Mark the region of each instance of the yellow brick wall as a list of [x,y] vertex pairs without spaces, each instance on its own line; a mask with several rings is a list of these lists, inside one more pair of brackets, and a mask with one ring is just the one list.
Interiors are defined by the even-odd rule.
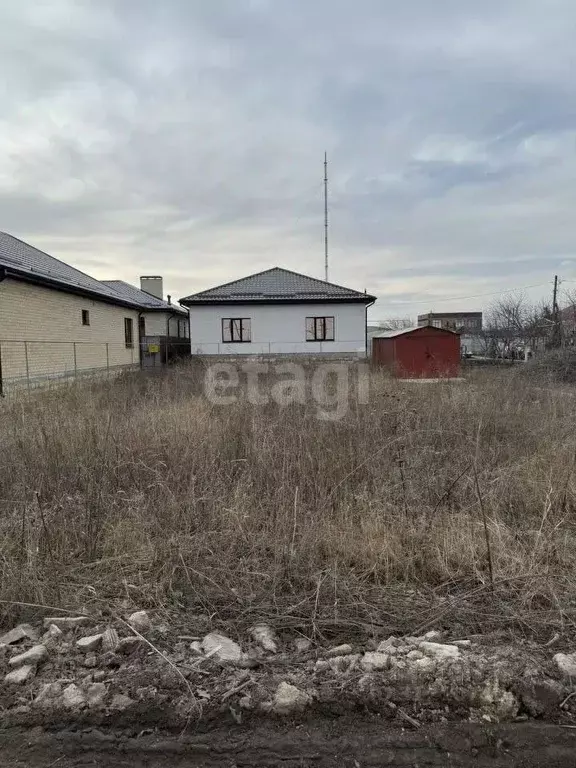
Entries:
[[[56,376],[91,370],[133,365],[139,363],[138,324],[138,311],[10,279],[0,282],[0,346],[3,378],[5,382],[26,378],[27,374],[31,379]],[[124,334],[124,320],[127,316],[133,319],[133,348],[126,348]],[[90,326],[82,326],[82,310],[89,310]]]

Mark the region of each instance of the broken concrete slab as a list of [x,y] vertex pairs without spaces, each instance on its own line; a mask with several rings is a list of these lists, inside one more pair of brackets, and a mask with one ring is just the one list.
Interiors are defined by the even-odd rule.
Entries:
[[38,641],[38,634],[30,624],[21,624],[0,637],[0,649],[16,643],[26,638],[36,642]]
[[458,646],[438,643],[430,641],[424,641],[419,644],[419,649],[426,654],[437,659],[443,659],[456,658],[460,657],[460,650]]
[[34,676],[36,669],[35,665],[24,665],[10,672],[5,676],[4,681],[7,684],[23,684]]
[[93,652],[101,646],[103,638],[103,634],[97,634],[95,635],[87,636],[80,639],[76,642],[76,646],[80,651],[88,653],[89,652]]
[[119,637],[118,633],[114,628],[110,627],[103,633],[102,638],[102,647],[105,652],[109,652],[110,651],[114,652],[117,650],[119,643]]
[[282,681],[279,685],[275,693],[274,699],[272,707],[273,711],[281,715],[287,715],[303,711],[311,701],[311,697],[304,691],[289,683]]
[[147,611],[142,610],[135,612],[129,616],[127,620],[130,625],[137,631],[141,633],[149,631],[152,627],[152,622],[149,616]]
[[327,650],[323,655],[328,658],[333,657],[342,656],[346,656],[352,654],[353,650],[352,646],[348,644],[344,644],[332,647]]
[[43,661],[48,655],[47,647],[43,645],[36,645],[27,651],[11,658],[8,662],[11,667],[18,667],[27,664],[37,665]]
[[128,637],[119,639],[116,650],[116,653],[122,655],[129,655],[134,651],[141,646],[145,644],[141,638],[137,636],[132,636]]
[[390,654],[382,653],[375,651],[377,652],[366,652],[360,660],[360,666],[367,671],[384,670],[390,668]]
[[63,634],[62,630],[52,623],[42,637],[42,642],[45,643],[53,642],[60,638]]
[[62,691],[62,699],[64,706],[68,709],[80,709],[84,707],[86,703],[86,699],[80,688],[76,684],[72,683]]
[[553,659],[561,673],[566,676],[571,677],[576,677],[576,653],[566,654],[562,653],[558,653],[554,655]]
[[219,633],[214,632],[206,635],[202,641],[202,649],[206,655],[222,662],[237,663],[243,661],[244,655],[238,643]]

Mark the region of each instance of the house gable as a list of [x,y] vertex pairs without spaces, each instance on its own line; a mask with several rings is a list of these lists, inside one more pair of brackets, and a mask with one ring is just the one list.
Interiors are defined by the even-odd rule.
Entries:
[[181,299],[180,303],[186,306],[193,306],[211,304],[227,304],[250,303],[260,304],[279,303],[305,303],[340,302],[370,304],[376,300],[374,296],[278,267],[274,268],[200,292]]

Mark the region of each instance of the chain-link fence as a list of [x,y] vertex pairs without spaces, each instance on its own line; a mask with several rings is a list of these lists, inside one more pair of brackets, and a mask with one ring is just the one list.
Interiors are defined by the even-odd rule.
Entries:
[[121,371],[138,367],[140,363],[138,343],[128,346],[123,343],[76,342],[0,340],[0,395],[6,395],[62,383],[82,377],[113,375]]

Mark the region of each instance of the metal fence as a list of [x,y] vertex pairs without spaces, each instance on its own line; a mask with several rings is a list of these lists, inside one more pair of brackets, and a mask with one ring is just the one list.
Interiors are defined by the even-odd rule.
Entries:
[[4,396],[51,385],[61,384],[83,377],[104,376],[115,375],[121,371],[139,367],[140,359],[138,343],[131,346],[121,343],[76,342],[31,340],[0,340],[0,395]]

